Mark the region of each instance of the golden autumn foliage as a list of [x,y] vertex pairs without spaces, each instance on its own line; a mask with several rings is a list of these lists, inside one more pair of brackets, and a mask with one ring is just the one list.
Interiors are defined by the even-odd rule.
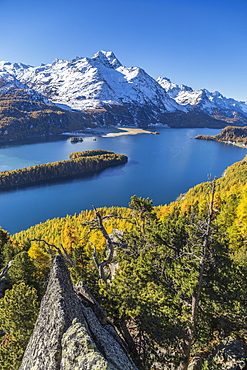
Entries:
[[246,127],[226,126],[219,134],[215,135],[198,135],[195,137],[196,139],[209,140],[222,142],[240,145],[241,146],[247,146],[247,127]]
[[91,127],[93,126],[92,122],[95,120],[93,112],[88,113],[76,111],[70,111],[62,109],[54,105],[44,103],[43,98],[31,90],[8,88],[5,93],[0,94],[0,142],[5,142],[23,140],[30,138],[50,137],[52,135],[58,135],[65,132],[73,132],[77,130],[82,130],[86,127]]
[[[232,333],[244,338],[243,329],[246,330],[246,309],[247,225],[247,157],[227,168],[222,178],[197,185],[168,205],[153,207],[150,199],[131,197],[130,208],[114,207],[86,210],[78,214],[52,219],[11,236],[12,246],[29,252],[21,252],[29,262],[29,267],[39,274],[37,279],[41,286],[47,277],[49,261],[54,254],[61,252],[68,263],[73,284],[82,279],[121,329],[123,321],[135,326],[134,332],[140,330],[140,338],[145,341],[146,350],[151,344],[155,350],[157,345],[162,348],[169,349],[176,360],[181,356],[181,344],[187,343],[188,330],[191,326],[192,309],[192,303],[198,291],[197,300],[198,314],[194,321],[193,345],[188,357],[203,351],[207,355],[222,338]],[[104,231],[110,235],[115,229],[124,231],[120,244],[115,243],[112,255],[112,266],[104,264],[106,280],[100,276],[98,267],[107,260],[109,254],[109,243],[98,223],[99,219],[104,221]],[[24,268],[20,260],[16,275]],[[111,267],[117,264],[118,268],[112,273]],[[148,360],[153,361],[153,351],[151,356]],[[140,351],[140,358],[146,358]],[[161,356],[160,361],[166,360]],[[151,369],[147,366],[142,369]]]
[[[220,228],[228,235],[234,258],[238,258],[247,259],[247,161],[247,157],[241,161],[234,164],[226,169],[224,176],[216,180],[216,189],[213,210],[214,208],[214,216]],[[28,239],[40,238],[58,246],[62,244],[69,253],[74,249],[82,247],[87,255],[91,256],[93,245],[99,250],[103,249],[105,240],[99,231],[89,233],[88,226],[82,226],[82,224],[95,218],[94,210],[86,210],[72,216],[68,215],[64,218],[56,218],[37,225],[14,235],[15,242],[23,244]],[[159,220],[165,220],[175,209],[179,209],[180,214],[187,215],[191,214],[195,208],[201,215],[205,214],[209,200],[209,182],[197,185],[186,193],[182,195],[175,201],[167,205],[154,207],[155,212]],[[113,214],[124,218],[111,218],[104,224],[108,233],[112,233],[114,229],[129,231],[133,230],[135,226],[131,221],[132,209],[121,207],[100,208],[102,215]],[[32,245],[29,251],[30,256],[35,259],[47,259],[47,254],[45,246],[41,243],[37,244]]]
[[[243,160],[235,163],[231,166],[227,168],[223,176],[216,180],[216,190],[215,194],[214,207],[215,218],[222,231],[228,235],[230,242],[230,246],[233,252],[234,258],[242,259],[243,262],[247,262],[247,155]],[[200,213],[205,212],[209,200],[208,198],[209,190],[208,192],[209,183],[203,183],[192,188],[185,194],[180,196],[178,200],[170,204],[159,207],[158,214],[161,218],[165,218],[169,214],[178,206],[182,215],[184,213],[188,214],[192,213],[195,206]]]
[[[31,227],[27,230],[22,231],[14,235],[15,241],[20,244],[24,244],[27,240],[38,239],[42,239],[59,247],[60,243],[70,253],[74,249],[82,247],[87,255],[91,257],[92,249],[92,244],[96,245],[97,249],[99,250],[103,249],[105,240],[100,232],[95,232],[88,234],[89,230],[87,226],[81,225],[95,217],[93,210],[87,210],[73,216],[68,215],[63,218],[55,218]],[[133,229],[134,225],[128,219],[131,215],[131,210],[123,207],[105,207],[100,209],[102,215],[113,214],[124,218],[112,218],[106,222],[105,226],[108,233],[112,233],[114,229],[127,230],[129,231]],[[29,250],[29,255],[35,260],[42,260],[46,261],[49,255],[48,250],[44,243],[40,242],[32,242],[31,248]]]

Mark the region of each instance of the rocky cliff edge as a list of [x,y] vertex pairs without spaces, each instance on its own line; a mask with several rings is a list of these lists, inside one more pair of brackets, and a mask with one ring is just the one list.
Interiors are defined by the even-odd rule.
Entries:
[[83,284],[78,284],[75,291],[72,285],[67,267],[61,256],[56,256],[53,263],[46,292],[42,300],[39,315],[33,332],[27,347],[19,370],[80,370],[138,370],[129,357],[118,335],[112,325],[108,323],[101,308],[94,301],[90,294],[85,291]]

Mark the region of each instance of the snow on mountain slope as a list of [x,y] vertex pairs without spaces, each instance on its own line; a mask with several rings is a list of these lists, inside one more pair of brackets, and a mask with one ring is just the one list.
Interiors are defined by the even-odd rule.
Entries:
[[13,63],[6,61],[0,61],[0,72],[9,74],[10,75],[15,75],[18,79],[18,74],[22,75],[24,72],[26,70],[31,67],[31,66],[20,63]]
[[173,83],[168,79],[159,77],[156,81],[162,86],[169,96],[175,100],[179,105],[183,105],[191,109],[195,108],[205,112],[210,115],[215,113],[216,111],[223,112],[233,115],[235,111],[246,116],[247,118],[247,103],[237,101],[231,98],[227,98],[217,91],[212,93],[205,89],[199,90],[198,91],[194,90],[190,87],[183,85],[178,85]]
[[[0,62],[0,95],[11,89],[23,89],[27,92],[31,99],[40,101],[46,104],[54,104],[61,108],[69,110],[88,111],[93,112],[102,108],[115,115],[114,121],[126,122],[127,117],[135,124],[141,123],[146,125],[160,123],[166,124],[177,115],[176,125],[182,125],[181,113],[189,113],[191,122],[193,114],[197,125],[203,120],[207,120],[208,116],[224,121],[232,120],[244,125],[247,117],[247,103],[226,98],[218,92],[212,93],[205,89],[197,91],[188,86],[175,84],[166,78],[159,78],[155,80],[139,67],[124,67],[112,52],[98,51],[92,58],[82,57],[76,57],[72,61],[57,59],[52,63],[35,67],[18,63]],[[108,116],[108,121],[112,122],[112,117]],[[214,121],[209,121],[212,126]],[[173,112],[173,115],[166,115]],[[204,113],[200,117],[199,113]]]
[[16,77],[16,73],[12,71],[16,71],[19,69],[25,69],[25,67],[29,68],[28,67],[19,63],[11,64],[10,62],[0,61],[0,89],[5,88],[5,89],[12,88],[17,88],[21,89],[23,88],[27,88],[27,86],[20,82]]
[[[54,104],[50,100],[38,92],[34,90],[29,88],[26,84],[20,81],[19,76],[21,76],[26,72],[24,71],[32,67],[19,63],[15,63],[13,64],[9,62],[0,61],[0,95],[12,94],[17,90],[23,90],[23,95],[25,95],[25,99],[29,99],[30,101],[41,102],[45,104],[50,104],[48,105]],[[19,92],[18,97],[20,98],[22,94]]]
[[121,66],[123,66],[122,65],[118,59],[116,58],[115,54],[111,51],[108,52],[104,51],[101,50],[101,51],[96,52],[92,58],[93,59],[97,62],[105,65],[110,67],[117,68]]
[[82,110],[98,108],[105,104],[133,104],[154,106],[162,111],[171,112],[178,110],[186,111],[186,107],[181,107],[172,99],[168,95],[160,85],[142,69],[137,67],[127,68],[121,65],[121,64],[112,52],[99,51],[91,58],[76,58],[71,61],[56,59],[53,63],[36,67],[14,65],[8,65],[6,69],[23,84],[37,91],[46,97],[54,103],[63,107]]
[[174,83],[172,83],[170,79],[166,78],[162,78],[160,77],[155,80],[159,83],[172,98],[175,98],[179,92],[186,91],[190,91],[190,92],[194,91],[190,87],[183,85],[178,85]]

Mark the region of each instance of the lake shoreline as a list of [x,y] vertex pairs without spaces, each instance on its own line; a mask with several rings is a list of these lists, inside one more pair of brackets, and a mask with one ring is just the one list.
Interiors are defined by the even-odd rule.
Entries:
[[194,139],[213,141],[219,142],[224,144],[237,146],[241,148],[247,148],[247,129],[246,127],[226,126],[219,134],[215,135],[197,135]]
[[[56,217],[61,217],[78,213],[82,210],[91,209],[93,204],[97,207],[112,206],[127,206],[131,196],[135,194],[144,198],[148,197],[153,200],[153,205],[166,204],[176,199],[183,193],[200,182],[207,181],[209,173],[213,176],[220,177],[226,168],[234,162],[242,160],[246,153],[246,148],[241,148],[231,145],[221,145],[215,142],[190,140],[198,134],[216,135],[220,130],[211,129],[171,129],[159,128],[155,126],[149,130],[160,130],[160,135],[130,135],[108,138],[98,137],[96,141],[91,138],[87,138],[81,143],[71,144],[68,136],[56,142],[45,143],[22,146],[7,146],[0,149],[0,167],[4,170],[12,170],[18,168],[33,166],[44,163],[66,160],[71,152],[90,150],[107,150],[127,155],[129,159],[126,164],[109,168],[99,173],[73,179],[49,182],[49,184],[40,184],[30,187],[25,187],[12,191],[3,191],[0,195],[0,225],[12,234],[25,229],[34,224]],[[111,132],[125,131],[114,128]]]
[[[113,127],[106,128],[92,129],[90,133],[90,130],[72,133],[68,132],[69,133],[63,133],[63,135],[69,136],[82,137],[80,138],[87,137],[106,137],[104,138],[112,137],[116,137],[126,135],[131,135],[144,134],[142,133],[149,134],[159,134],[159,132],[157,131],[145,130],[147,129],[132,127]],[[122,130],[122,132],[116,131],[114,130]]]
[[[244,144],[238,143],[236,142],[220,140],[212,138],[209,139],[209,138],[198,137],[194,137],[194,139],[199,140],[209,141],[213,141],[215,142],[224,144],[229,145],[235,146],[241,148],[245,148],[246,150],[247,146]],[[198,136],[203,136],[201,135],[200,135]]]
[[[53,135],[38,137],[27,138],[22,140],[5,141],[0,142],[0,148],[7,146],[26,145],[30,144],[52,142],[66,140],[70,137],[91,138],[104,137],[108,138],[109,137],[114,137],[126,135],[135,135],[144,133],[151,134],[157,134],[160,132],[148,130],[145,130],[141,128],[127,127],[121,127],[111,126],[106,128],[102,127],[91,128],[73,132],[65,132],[58,135]],[[119,132],[118,130],[123,130],[123,132]]]
[[147,134],[160,134],[156,131],[145,130],[140,128],[121,127],[116,128],[123,131],[124,132],[111,132],[107,134],[102,136],[103,137],[116,137],[124,135],[135,135],[144,133]]

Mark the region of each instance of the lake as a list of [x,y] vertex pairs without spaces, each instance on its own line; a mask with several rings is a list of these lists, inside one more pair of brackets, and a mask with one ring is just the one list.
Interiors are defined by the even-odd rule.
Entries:
[[107,169],[100,173],[81,179],[76,179],[7,191],[0,193],[0,226],[12,233],[25,229],[33,225],[55,217],[62,217],[68,214],[78,213],[82,210],[91,209],[93,204],[95,207],[110,206],[127,206],[132,195],[151,198],[154,205],[169,203],[193,186],[208,179],[209,175],[220,177],[228,166],[237,161],[242,160],[247,153],[247,149],[216,142],[195,140],[191,138],[199,134],[217,134],[221,130],[211,129],[175,129],[159,128],[160,135],[140,134],[106,138],[100,136],[96,141],[91,137],[86,137],[83,142],[73,144],[67,139],[59,141],[28,144],[29,145],[6,145],[0,147],[0,171],[30,166],[55,161],[68,159],[68,155],[72,152],[95,149],[104,149],[127,155],[129,159],[127,164]]

